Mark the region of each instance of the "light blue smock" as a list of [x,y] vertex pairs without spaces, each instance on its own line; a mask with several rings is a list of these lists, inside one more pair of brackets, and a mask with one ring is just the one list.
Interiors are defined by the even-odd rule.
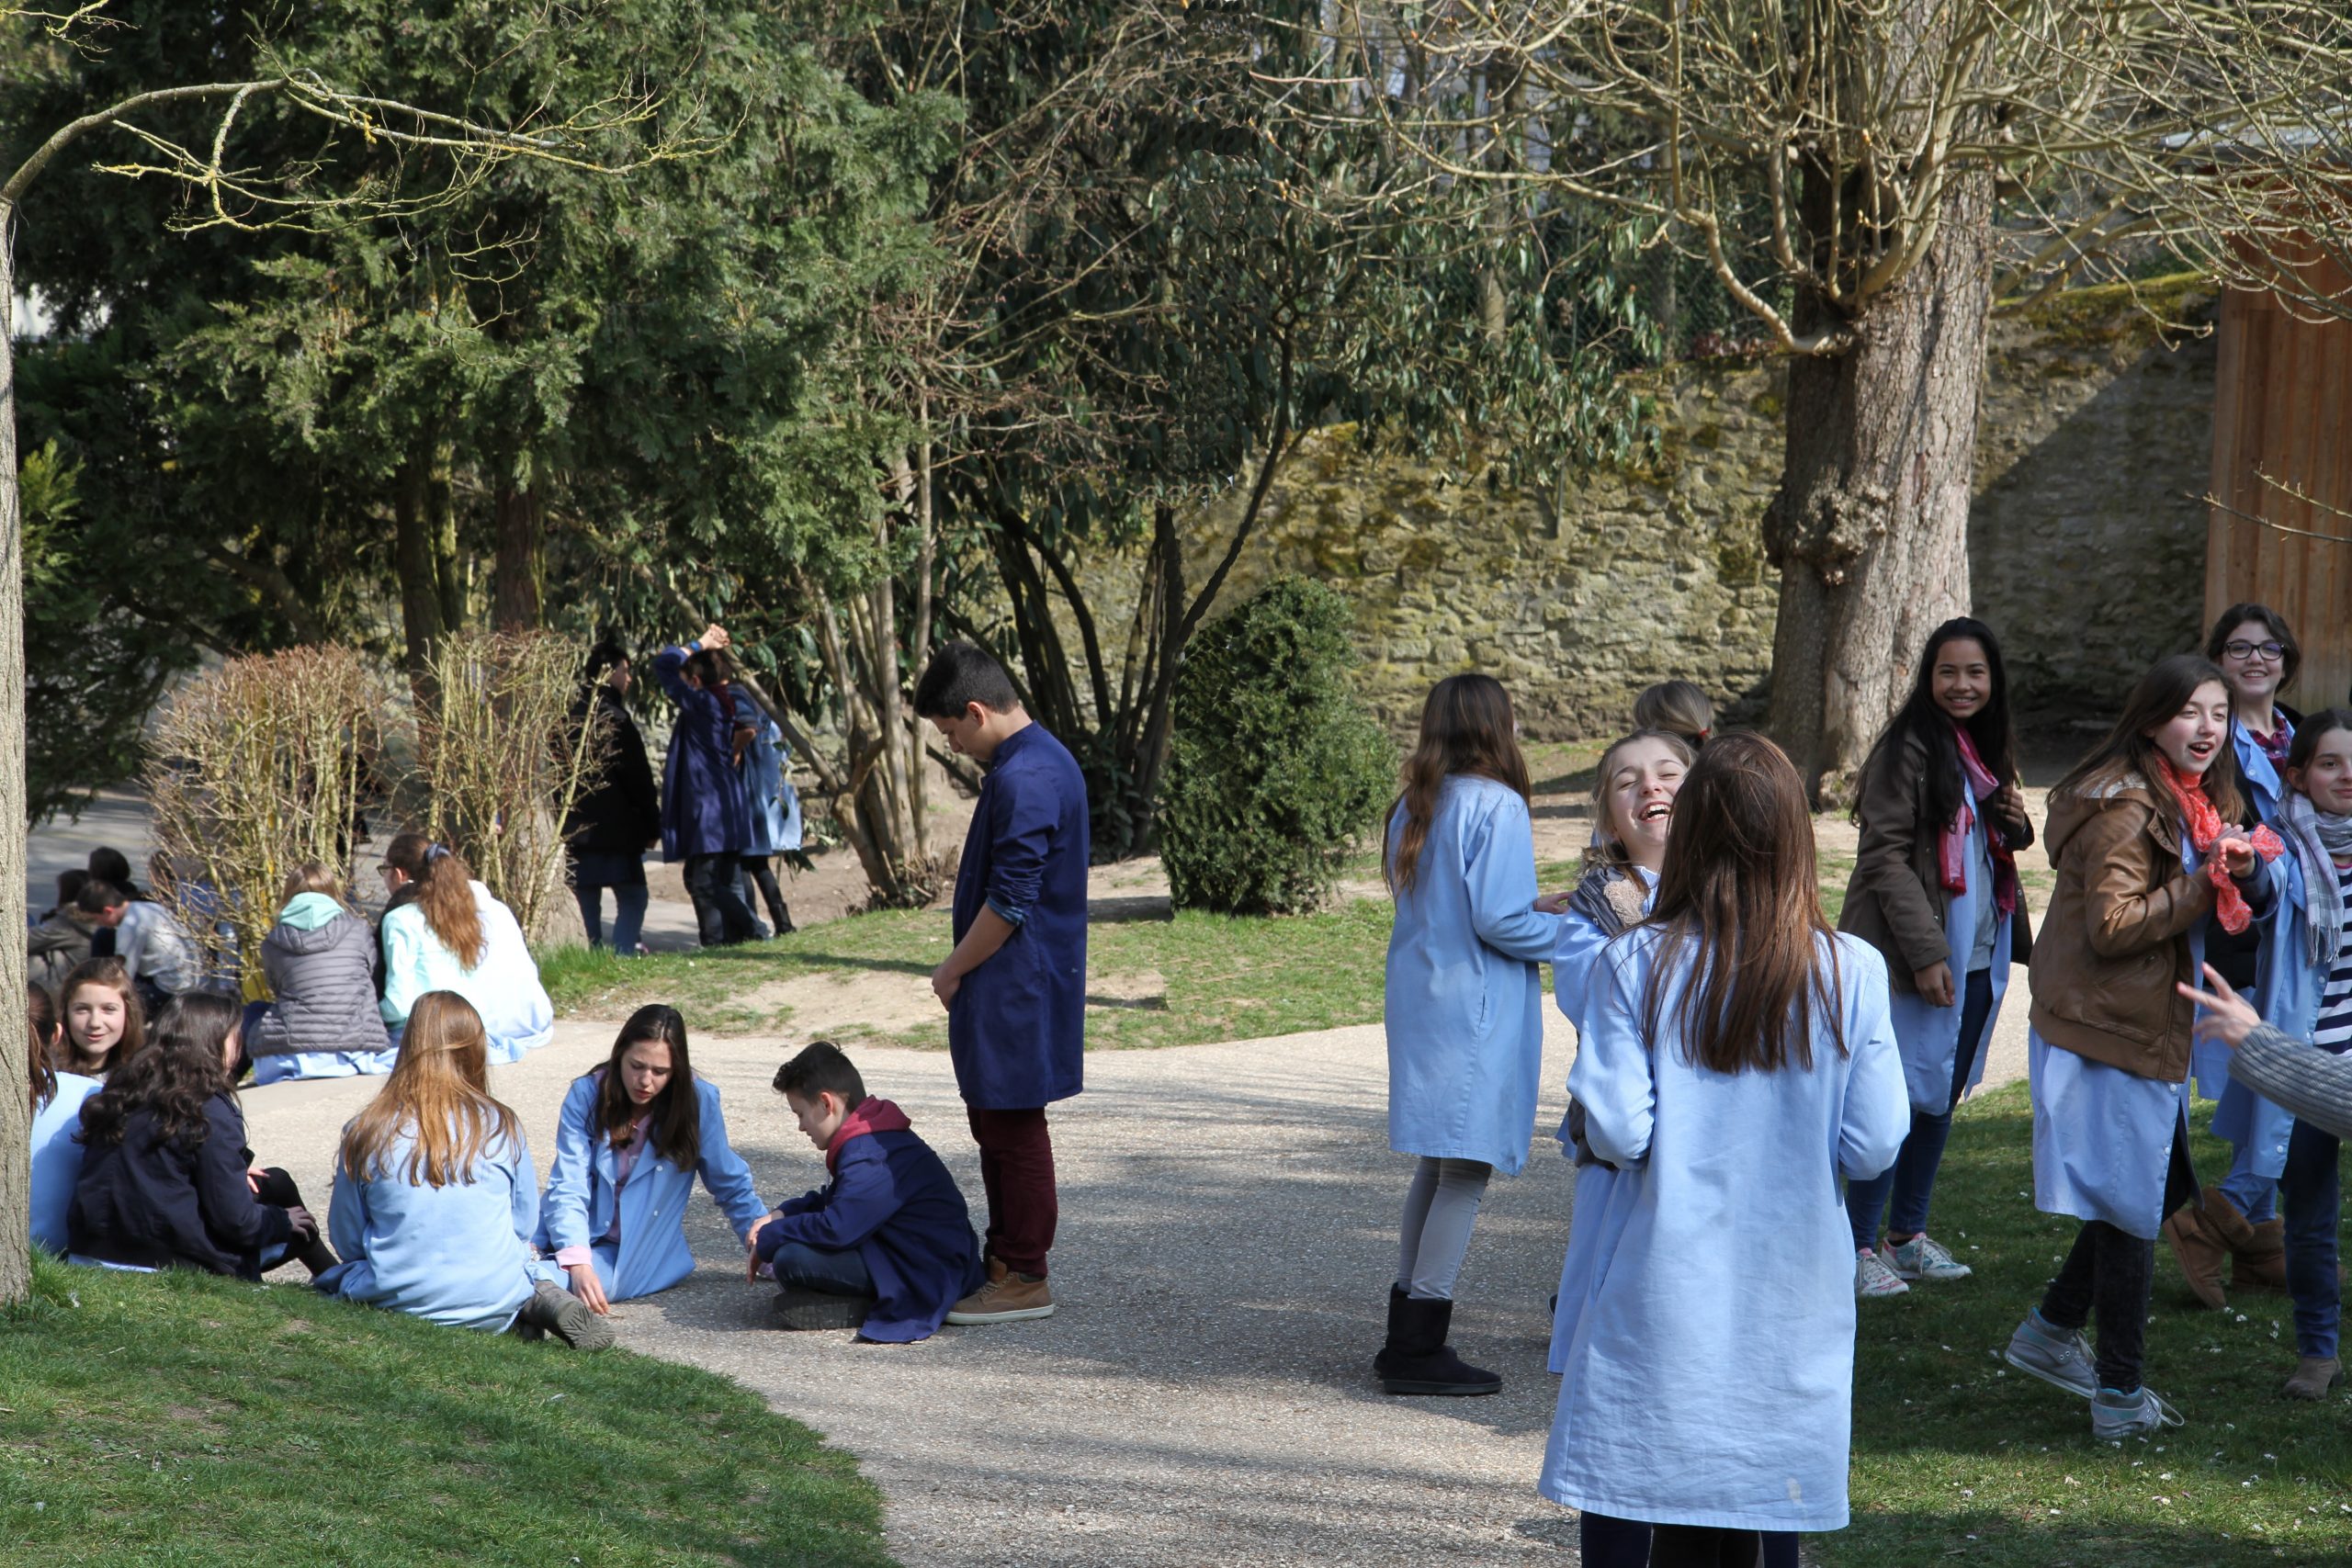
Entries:
[[1569,1088],[1587,1112],[1587,1135],[1597,1155],[1619,1166],[1600,1217],[1607,1244],[1586,1280],[1539,1484],[1544,1495],[1572,1507],[1632,1520],[1743,1530],[1821,1530],[1846,1525],[1855,1327],[1852,1240],[1839,1178],[1871,1179],[1892,1165],[1912,1123],[1880,953],[1851,935],[1820,938],[1822,960],[1838,964],[1842,1054],[1826,1017],[1814,1021],[1811,1068],[1723,1075],[1690,1066],[1668,1007],[1654,1039],[1644,1027],[1645,1000],[1660,932],[1641,927],[1611,945],[1595,977]]
[[[1570,1233],[1554,1306],[1554,1324],[1547,1367],[1554,1374],[1564,1372],[1567,1353],[1587,1292],[1577,1282],[1589,1280],[1600,1258],[1613,1247],[1623,1224],[1622,1212],[1611,1221],[1611,1197],[1617,1172],[1602,1165],[1574,1168],[1570,1216]],[[1554,994],[1559,1009],[1574,1024],[1581,1021],[1593,969],[1610,940],[1590,919],[1572,909],[1564,916],[1554,967]],[[1645,888],[1645,911],[1654,901],[1657,876],[1643,867],[1629,868]],[[1565,1158],[1575,1159],[1565,1117],[1558,1134]]]
[[442,989],[463,997],[481,1015],[489,1042],[489,1061],[493,1065],[510,1064],[552,1041],[553,1009],[514,916],[477,880],[470,885],[486,942],[480,961],[469,968],[432,931],[419,904],[412,902],[388,911],[381,921],[387,978],[380,1011],[388,1026],[402,1030],[418,997]]
[[343,1261],[313,1281],[317,1290],[342,1299],[409,1314],[446,1326],[503,1332],[535,1291],[537,1277],[527,1241],[537,1224],[537,1185],[532,1156],[518,1125],[512,1137],[495,1136],[464,1179],[440,1188],[408,1180],[405,1170],[414,1141],[406,1130],[390,1144],[376,1172],[358,1179],[336,1163],[328,1223],[329,1242]]
[[[1955,1005],[1939,1008],[1914,992],[1894,991],[1890,1006],[1912,1107],[1929,1115],[1949,1112],[1965,990],[1982,902],[1994,895],[1988,877],[1979,873],[1990,863],[1985,822],[1972,788],[1963,778],[1962,788],[1972,821],[1964,859],[1970,872],[1967,889],[1946,897],[1943,925],[1948,938],[1948,963],[1955,983]],[[1996,918],[1990,976],[1992,999],[1964,1090],[1973,1090],[1982,1081],[1987,1053],[1984,1046],[1991,1038],[2010,978],[2014,918]]]
[[[1457,773],[1442,783],[1412,888],[1399,892],[1385,970],[1385,1020],[1389,1071],[1389,1145],[1398,1154],[1481,1161],[1510,1176],[1524,1168],[1532,1131],[1542,1058],[1541,964],[1556,955],[1561,919],[1532,908],[1538,892],[1529,807],[1512,788],[1483,777]],[[1389,822],[1386,853],[1393,859],[1405,819],[1401,805]]]
[[767,1212],[745,1163],[729,1146],[717,1087],[697,1077],[700,1149],[695,1170],[684,1170],[647,1150],[640,1153],[618,1198],[620,1226],[618,1247],[604,1242],[616,1215],[616,1156],[608,1135],[593,1126],[601,1067],[574,1080],[560,1111],[556,1150],[534,1243],[548,1257],[568,1248],[587,1248],[606,1297],[615,1302],[659,1292],[691,1274],[695,1264],[684,1232],[684,1216],[696,1174],[741,1239]]
[[33,1113],[30,1131],[29,1218],[31,1242],[52,1252],[63,1254],[68,1248],[67,1214],[84,1156],[84,1146],[74,1141],[84,1103],[105,1087],[100,1079],[62,1072],[55,1074],[55,1096]]
[[[2191,1050],[2192,1076],[2199,1096],[2217,1101],[2211,1131],[2241,1150],[2240,1158],[2255,1176],[2275,1180],[2283,1169],[2286,1141],[2293,1118],[2230,1078],[2231,1048],[2218,1042],[2195,1042]],[[2267,754],[2243,724],[2233,718],[2231,729],[2233,750],[2256,822],[2276,827],[2281,821],[2285,784]],[[2264,964],[2258,953],[2256,988],[2247,999],[2270,1017],[2263,983]],[[2291,852],[2281,859],[2292,862]]]
[[[2314,966],[2308,957],[2309,891],[2300,860],[2290,850],[2273,864],[2279,869],[2278,895],[2262,917],[2261,943],[2257,953],[2256,1002],[2264,1019],[2297,1040],[2309,1041],[2314,1033],[2332,958]],[[2219,1098],[2211,1126],[2214,1134],[2248,1151],[2252,1170],[2260,1177],[2275,1179],[2282,1173],[2294,1116],[2233,1078]],[[2211,1079],[2200,1070],[2200,1086]]]
[[791,752],[779,725],[740,686],[733,688],[737,722],[752,727],[755,734],[742,759],[741,773],[747,795],[750,838],[743,853],[762,857],[803,848],[802,807],[797,791],[784,773]]

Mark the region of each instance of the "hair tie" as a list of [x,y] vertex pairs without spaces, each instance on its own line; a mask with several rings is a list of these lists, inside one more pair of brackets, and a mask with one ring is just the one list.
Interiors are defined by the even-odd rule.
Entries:
[[424,855],[424,863],[429,864],[438,860],[449,857],[452,852],[436,842],[429,844]]

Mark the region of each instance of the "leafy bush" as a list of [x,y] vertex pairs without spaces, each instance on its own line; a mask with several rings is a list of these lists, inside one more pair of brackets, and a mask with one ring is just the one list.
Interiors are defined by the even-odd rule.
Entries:
[[1348,850],[1378,824],[1396,787],[1396,758],[1393,743],[1350,687],[1349,604],[1339,593],[1303,579],[1279,579],[1196,635],[1177,683],[1171,754],[1160,827],[1162,852],[1176,905],[1238,914],[1288,913],[1313,909],[1329,899]]

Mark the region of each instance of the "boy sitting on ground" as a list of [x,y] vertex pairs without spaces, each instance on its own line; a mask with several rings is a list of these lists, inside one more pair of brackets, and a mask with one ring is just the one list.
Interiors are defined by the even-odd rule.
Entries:
[[867,1096],[857,1070],[837,1045],[819,1041],[781,1066],[775,1080],[810,1142],[823,1151],[832,1179],[825,1186],[781,1205],[752,1229],[752,1278],[769,1269],[780,1287],[777,1308],[784,1327],[794,1329],[858,1327],[868,1340],[903,1344],[931,1337],[957,1300],[978,1287],[984,1277],[966,1201],[944,1164],[893,1102]]

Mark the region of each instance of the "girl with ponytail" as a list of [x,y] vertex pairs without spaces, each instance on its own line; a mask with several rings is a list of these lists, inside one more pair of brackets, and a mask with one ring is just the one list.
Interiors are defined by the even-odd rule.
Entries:
[[552,1039],[552,1009],[514,915],[479,881],[460,856],[419,832],[396,835],[388,847],[381,870],[393,897],[379,930],[385,974],[380,1015],[396,1042],[419,998],[432,991],[449,991],[469,1001],[483,1021],[492,1064],[511,1063]]

